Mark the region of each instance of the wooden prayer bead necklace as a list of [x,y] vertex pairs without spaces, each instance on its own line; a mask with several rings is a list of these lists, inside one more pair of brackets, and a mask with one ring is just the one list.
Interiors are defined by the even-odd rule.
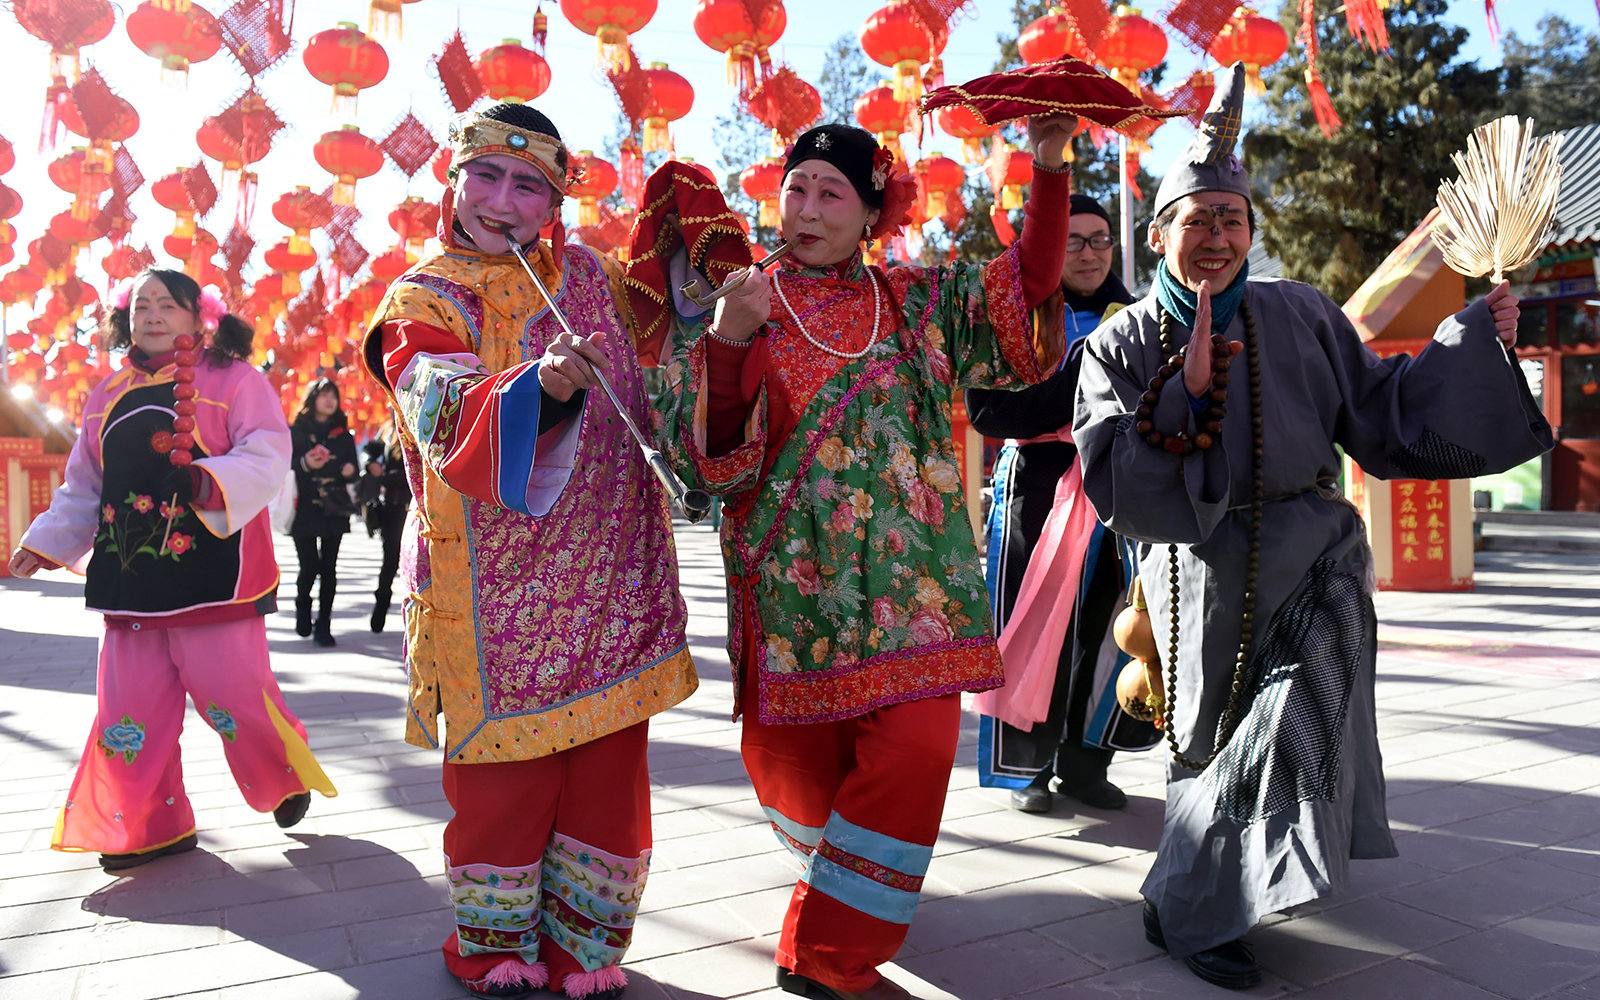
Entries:
[[1183,455],[1210,448],[1221,431],[1221,422],[1225,415],[1231,358],[1227,353],[1225,338],[1219,333],[1211,334],[1213,377],[1207,395],[1208,407],[1200,419],[1201,428],[1192,439],[1183,430],[1169,436],[1155,429],[1153,423],[1154,408],[1167,381],[1175,375],[1181,374],[1184,363],[1184,353],[1172,353],[1169,330],[1170,314],[1163,310],[1161,316],[1162,353],[1167,359],[1150,381],[1135,411],[1137,432],[1153,447],[1160,447],[1174,454]]
[[[1225,749],[1239,722],[1239,712],[1253,637],[1253,622],[1257,593],[1264,485],[1263,469],[1264,443],[1260,363],[1256,329],[1248,301],[1241,301],[1239,308],[1245,330],[1244,343],[1248,369],[1252,437],[1250,527],[1240,639],[1228,700],[1218,726],[1211,753],[1202,761],[1181,753],[1175,732],[1180,591],[1178,549],[1176,543],[1168,546],[1170,593],[1170,628],[1164,712],[1167,722],[1165,732],[1173,758],[1183,767],[1200,773]],[[1187,448],[1177,452],[1168,444],[1173,438],[1156,435],[1161,440],[1150,440],[1155,431],[1143,432],[1151,445],[1182,454],[1209,447],[1220,434],[1221,411],[1226,392],[1219,401],[1212,390],[1213,405],[1207,412],[1206,430],[1191,442],[1184,438]],[[1166,380],[1182,370],[1183,355],[1172,351],[1170,331],[1172,316],[1162,309],[1160,324],[1160,346],[1168,361],[1150,384],[1157,393]],[[1225,379],[1227,366],[1230,362],[1221,334],[1213,334],[1213,386],[1218,376]],[[1209,435],[1210,439],[1201,444],[1200,438]]]

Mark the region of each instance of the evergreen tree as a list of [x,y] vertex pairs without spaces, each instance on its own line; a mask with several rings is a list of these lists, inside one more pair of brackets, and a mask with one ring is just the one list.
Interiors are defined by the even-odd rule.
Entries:
[[736,96],[728,112],[717,117],[716,140],[719,154],[717,171],[722,178],[723,193],[730,208],[744,215],[752,224],[751,241],[771,247],[778,239],[775,228],[759,225],[759,204],[744,193],[740,185],[740,173],[763,158],[773,155],[771,131],[749,114]]
[[[1318,129],[1304,83],[1305,61],[1292,54],[1267,71],[1268,91],[1244,141],[1244,159],[1251,169],[1266,250],[1283,260],[1285,276],[1313,284],[1339,302],[1347,298],[1434,205],[1439,180],[1456,175],[1449,156],[1464,145],[1469,130],[1509,110],[1498,72],[1457,59],[1468,32],[1441,22],[1446,0],[1415,0],[1411,4],[1391,6],[1385,14],[1393,52],[1387,57],[1373,53],[1349,39],[1343,17],[1331,10],[1319,18],[1319,67],[1343,126],[1330,139]],[[1293,4],[1286,4],[1282,22],[1292,34],[1297,17]]]
[[831,45],[825,55],[818,90],[822,104],[822,123],[858,124],[854,115],[854,103],[867,91],[882,84],[881,71],[869,65],[859,43],[859,36],[852,31],[839,36]]
[[1502,40],[1504,87],[1507,113],[1534,119],[1541,134],[1600,121],[1600,35],[1583,33],[1558,15],[1547,15],[1538,22],[1540,38],[1532,44],[1524,43],[1513,31]]

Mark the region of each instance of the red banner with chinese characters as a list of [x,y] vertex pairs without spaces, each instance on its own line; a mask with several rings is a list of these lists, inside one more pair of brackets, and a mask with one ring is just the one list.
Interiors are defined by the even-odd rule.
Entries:
[[1426,591],[1451,589],[1450,496],[1445,481],[1393,480],[1388,485],[1392,492],[1391,525],[1393,552],[1393,589]]

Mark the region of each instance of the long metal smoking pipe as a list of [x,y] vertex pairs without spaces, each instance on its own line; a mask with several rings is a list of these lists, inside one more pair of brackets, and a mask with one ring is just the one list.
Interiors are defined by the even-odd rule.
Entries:
[[[711,510],[712,498],[706,491],[688,488],[671,469],[662,455],[642,433],[600,369],[589,366],[596,381],[608,397],[643,453],[646,462],[685,518],[693,524],[702,520]],[[511,252],[520,262],[563,329],[574,338],[578,336],[531,265],[520,245],[506,232],[507,241]]]
[[692,278],[680,284],[678,292],[695,305],[702,307],[710,307],[717,300],[732,292],[742,285],[752,272],[762,270],[779,261],[793,250],[793,246],[785,241],[778,244],[766,257],[731,276],[722,286],[703,294],[699,291],[701,284],[699,278]]

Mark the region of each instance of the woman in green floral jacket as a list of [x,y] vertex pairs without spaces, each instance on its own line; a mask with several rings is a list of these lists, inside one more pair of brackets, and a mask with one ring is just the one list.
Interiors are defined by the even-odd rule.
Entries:
[[662,399],[668,455],[685,480],[724,498],[722,541],[730,588],[730,637],[746,767],[777,835],[806,865],[790,903],[777,951],[778,983],[790,992],[822,998],[909,996],[876,970],[904,941],[936,838],[959,729],[959,693],[997,687],[1003,678],[951,433],[951,399],[959,389],[1016,387],[1041,380],[1058,361],[1063,335],[1059,278],[1064,258],[1070,177],[1061,157],[1073,119],[1030,121],[1036,173],[1022,241],[992,262],[930,268],[868,265],[861,243],[899,233],[915,189],[903,166],[862,129],[829,124],[802,134],[789,154],[780,202],[782,232],[794,251],[771,276],[755,270],[719,306],[703,335],[672,352]]

